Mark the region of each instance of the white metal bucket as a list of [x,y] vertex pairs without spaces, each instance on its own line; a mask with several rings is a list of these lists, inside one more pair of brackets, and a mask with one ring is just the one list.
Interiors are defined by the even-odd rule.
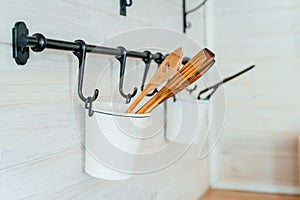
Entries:
[[167,102],[167,116],[166,135],[166,139],[170,142],[174,142],[182,144],[194,144],[198,143],[200,134],[208,129],[210,119],[209,115],[210,111],[210,102],[207,100],[200,100],[188,98],[179,98],[174,102],[172,97]]
[[132,172],[134,172],[135,158],[139,150],[140,143],[140,139],[137,138],[144,134],[143,133],[144,127],[146,127],[150,120],[150,114],[130,114],[124,113],[126,106],[121,104],[103,102],[95,105],[94,108],[94,115],[90,118],[86,113],[86,142],[85,165],[85,171],[90,175],[98,178],[110,180],[124,180],[132,177]]

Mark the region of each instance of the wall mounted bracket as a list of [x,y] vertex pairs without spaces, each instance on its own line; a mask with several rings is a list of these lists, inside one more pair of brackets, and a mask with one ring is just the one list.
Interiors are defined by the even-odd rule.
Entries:
[[127,15],[127,10],[126,12],[128,6],[129,8],[133,3],[132,1],[134,0],[120,0],[120,15],[125,16]]
[[12,30],[12,37],[13,53],[13,57],[18,65],[25,65],[29,57],[29,47],[27,47],[27,36],[29,32],[26,26],[23,22],[17,22]]
[[199,5],[192,9],[187,11],[186,8],[186,0],[183,0],[182,4],[183,10],[183,33],[186,33],[186,29],[191,27],[191,23],[189,22],[187,22],[187,15],[193,12],[194,12],[199,9],[203,6],[204,6],[207,1],[208,0],[203,0],[203,2]]

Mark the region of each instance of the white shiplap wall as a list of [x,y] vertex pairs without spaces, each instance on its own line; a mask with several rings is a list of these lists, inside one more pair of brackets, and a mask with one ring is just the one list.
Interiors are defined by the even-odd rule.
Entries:
[[275,1],[269,0],[253,0],[249,1],[229,0],[214,0],[210,14],[213,18],[214,26],[211,33],[213,40],[215,51],[218,56],[218,65],[223,75],[229,75],[250,64],[256,64],[256,69],[239,79],[227,84],[226,89],[226,111],[227,115],[223,135],[218,145],[214,175],[213,187],[219,188],[281,193],[298,193],[297,154],[297,136],[300,132],[300,97],[299,93],[300,89],[300,58],[298,48],[300,44],[300,0]]
[[[47,51],[40,53],[32,53],[26,67],[20,67],[15,64],[11,52],[11,28],[17,20],[24,20],[32,33],[41,32],[50,38],[65,39],[70,41],[81,38],[92,44],[99,44],[104,40],[126,30],[142,27],[161,27],[178,31],[182,31],[181,8],[181,0],[157,0],[151,1],[143,0],[135,1],[132,7],[128,8],[128,17],[119,16],[119,1],[91,0],[82,1],[78,0],[61,0],[45,1],[33,0],[29,1],[11,0],[1,2],[0,13],[0,92],[0,199],[103,199],[138,199],[195,199],[201,195],[207,187],[207,161],[197,161],[195,152],[191,151],[177,163],[166,170],[153,174],[137,176],[130,180],[117,182],[98,180],[86,175],[83,170],[83,151],[74,126],[72,108],[72,94],[76,80],[77,66],[77,59],[70,52]],[[203,10],[190,16],[194,19],[193,28],[188,31],[199,43],[203,43]],[[189,0],[189,6],[193,8],[198,2]]]

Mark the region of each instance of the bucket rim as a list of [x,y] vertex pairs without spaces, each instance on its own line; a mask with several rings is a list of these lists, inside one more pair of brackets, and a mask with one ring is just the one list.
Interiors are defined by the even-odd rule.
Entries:
[[[101,102],[96,102],[93,107],[92,109],[95,113],[107,115],[111,116],[122,117],[139,118],[146,118],[151,116],[151,113],[138,114],[132,113],[125,113],[126,108],[122,103],[116,102],[109,102],[103,101]],[[119,106],[119,109],[115,110],[111,110],[110,108],[114,107],[114,105]],[[101,108],[101,105],[105,105],[105,108]],[[107,109],[108,107],[109,109]]]
[[[204,100],[202,99],[200,100],[198,99],[185,96],[180,96],[175,99],[182,102],[193,102],[199,104],[208,104],[212,101],[208,100]],[[171,98],[168,100],[172,100]]]
[[151,116],[151,113],[140,114],[130,113],[125,113],[117,112],[109,111],[97,110],[93,109],[94,112],[97,113],[107,115],[121,117],[137,118],[146,118]]

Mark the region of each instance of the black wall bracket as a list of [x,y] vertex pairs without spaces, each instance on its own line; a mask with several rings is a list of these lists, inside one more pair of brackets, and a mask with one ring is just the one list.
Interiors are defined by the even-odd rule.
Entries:
[[183,10],[183,33],[186,33],[186,29],[191,27],[191,23],[189,22],[187,22],[187,15],[193,12],[194,12],[199,9],[203,6],[204,6],[207,1],[208,0],[203,0],[203,2],[199,5],[192,9],[187,11],[186,8],[186,0],[183,0],[182,4]]
[[13,57],[18,65],[25,65],[29,57],[29,47],[27,47],[27,36],[29,32],[26,26],[23,22],[17,22],[12,30],[12,37],[13,53]]
[[120,15],[125,16],[127,15],[127,11],[126,13],[127,7],[130,7],[133,3],[132,1],[134,0],[120,0]]

